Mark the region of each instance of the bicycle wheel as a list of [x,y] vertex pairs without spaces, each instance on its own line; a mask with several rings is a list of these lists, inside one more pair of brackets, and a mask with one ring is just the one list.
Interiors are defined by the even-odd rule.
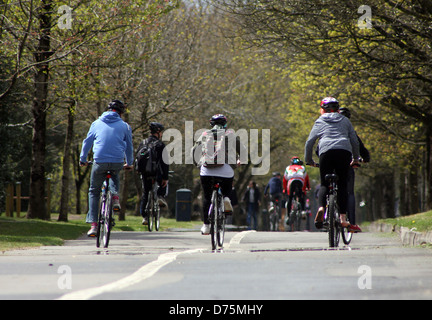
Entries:
[[353,234],[354,233],[350,232],[348,228],[341,228],[342,239],[345,245],[349,245],[352,239]]
[[160,223],[160,207],[157,201],[155,201],[154,204],[154,223],[155,231],[159,231]]
[[103,207],[102,205],[103,210],[101,212],[102,214],[98,224],[99,233],[97,246],[103,244],[104,248],[108,248],[109,242],[112,223],[112,195],[110,191],[108,191],[106,195],[106,197]]
[[150,190],[148,196],[147,209],[146,207],[148,222],[148,231],[151,232],[152,232],[153,228],[153,219],[154,213],[153,215],[154,205],[153,192],[151,191]]
[[216,231],[216,224],[217,208],[216,191],[213,191],[212,200],[209,210],[209,214],[210,230],[211,240],[212,250],[215,250],[217,246]]
[[99,248],[101,243],[103,243],[103,241],[101,241],[103,238],[103,228],[104,214],[106,202],[106,198],[104,194],[102,194],[100,200],[99,208],[98,217],[96,240],[96,247]]
[[217,231],[217,241],[219,246],[223,248],[225,229],[225,215],[221,208],[222,197],[218,197],[218,204],[216,213],[217,213],[216,225]]
[[296,214],[295,221],[295,229],[296,231],[300,231],[302,217],[301,210],[301,206],[299,202],[297,202]]
[[330,195],[329,198],[328,212],[329,220],[329,246],[332,247],[338,247],[339,242],[340,234],[337,209],[336,202],[336,198],[334,195]]

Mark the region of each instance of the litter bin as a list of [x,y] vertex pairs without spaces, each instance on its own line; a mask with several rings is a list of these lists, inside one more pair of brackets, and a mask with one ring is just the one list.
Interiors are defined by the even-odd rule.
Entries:
[[175,209],[176,221],[191,221],[192,201],[192,194],[191,190],[187,189],[180,189],[176,191],[176,207]]

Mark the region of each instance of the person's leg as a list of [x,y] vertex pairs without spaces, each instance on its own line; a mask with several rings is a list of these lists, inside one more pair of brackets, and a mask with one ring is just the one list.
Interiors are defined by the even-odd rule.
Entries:
[[104,163],[100,164],[94,162],[92,168],[90,180],[90,185],[88,195],[89,206],[89,210],[87,214],[86,221],[88,223],[97,223],[98,216],[100,195],[102,186],[105,179],[105,175],[106,169],[108,165]]
[[208,225],[210,222],[209,223],[208,213],[210,206],[211,202],[212,190],[212,182],[213,178],[208,176],[201,176],[200,178],[203,191],[203,212],[202,210],[203,215],[202,217],[204,224]]
[[348,198],[348,177],[350,166],[351,160],[352,162],[352,157],[351,152],[344,150],[337,150],[338,155],[335,158],[335,171],[339,178],[338,183],[338,200],[339,210],[341,221],[342,226],[348,225],[346,217],[347,212]]
[[140,211],[140,213],[143,218],[143,224],[145,224],[147,223],[148,213],[146,212],[146,208],[148,200],[148,194],[152,187],[152,179],[147,179],[144,177],[142,177],[142,184],[143,190],[141,198]]

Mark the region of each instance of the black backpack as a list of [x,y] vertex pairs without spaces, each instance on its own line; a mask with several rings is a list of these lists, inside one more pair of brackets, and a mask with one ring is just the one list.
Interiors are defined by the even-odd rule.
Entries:
[[143,146],[137,151],[135,165],[135,169],[142,174],[147,177],[152,177],[156,176],[158,167],[156,150],[156,146],[159,141],[154,141],[149,143],[148,140],[143,140]]

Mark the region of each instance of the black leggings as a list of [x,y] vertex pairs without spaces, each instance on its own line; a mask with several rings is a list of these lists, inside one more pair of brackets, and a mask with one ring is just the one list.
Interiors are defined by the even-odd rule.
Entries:
[[228,196],[231,194],[233,178],[227,178],[208,176],[200,176],[204,196],[203,199],[203,218],[204,224],[209,224],[208,213],[209,208],[211,203],[211,199],[213,188],[215,181],[220,183],[221,190],[224,197]]
[[347,207],[348,193],[347,186],[349,169],[352,158],[352,153],[346,150],[337,149],[333,150],[330,150],[320,155],[320,171],[321,185],[318,196],[320,207],[326,207],[326,197],[328,190],[329,182],[325,180],[326,174],[336,173],[339,177],[338,184],[338,198],[339,212],[343,214],[347,214]]

